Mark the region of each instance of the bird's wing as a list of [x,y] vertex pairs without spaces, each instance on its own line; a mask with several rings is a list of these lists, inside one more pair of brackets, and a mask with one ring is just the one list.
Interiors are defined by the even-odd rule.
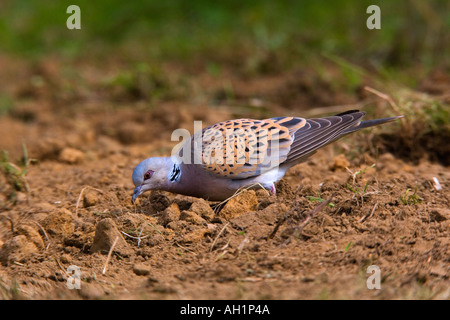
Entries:
[[317,150],[343,136],[348,130],[352,131],[352,126],[357,126],[365,113],[358,111],[350,111],[340,114],[324,118],[307,119],[296,117],[281,117],[262,120],[242,119],[231,120],[215,124],[196,133],[191,138],[184,146],[189,146],[190,163],[200,164],[204,170],[228,179],[244,179],[256,176],[268,171],[282,164],[294,164],[303,161]]
[[276,167],[287,159],[294,139],[294,133],[303,127],[306,123],[306,119],[291,117],[281,117],[262,120],[240,119],[217,123],[200,131],[202,139],[199,143],[200,134],[194,134],[192,138],[192,153],[202,149],[202,167],[210,173],[219,175],[224,178],[235,179],[244,179],[259,175]]
[[365,113],[360,111],[349,111],[337,115],[323,118],[307,119],[305,125],[294,133],[294,138],[285,162],[288,163],[298,163],[310,156],[317,150],[341,137],[349,132],[353,131],[348,129],[358,125]]

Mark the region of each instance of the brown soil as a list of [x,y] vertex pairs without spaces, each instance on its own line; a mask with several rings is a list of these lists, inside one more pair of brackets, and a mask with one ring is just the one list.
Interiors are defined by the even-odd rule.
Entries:
[[[294,114],[307,117],[307,111],[294,107],[298,102],[317,106],[358,102],[358,96],[337,94],[330,86],[322,85],[313,91],[314,76],[296,78],[295,74],[246,79],[224,75],[225,80],[202,74],[183,77],[187,85],[175,87],[183,76],[168,77],[162,83],[173,90],[159,100],[142,94],[146,88],[138,85],[132,89],[105,85],[105,78],[117,71],[116,65],[96,67],[79,64],[71,72],[60,62],[49,59],[29,64],[1,56],[0,88],[14,103],[14,109],[0,118],[0,149],[7,150],[13,163],[22,156],[22,141],[26,145],[29,157],[38,160],[30,165],[25,177],[29,188],[14,186],[7,174],[0,175],[0,297],[34,299],[328,299],[340,298],[369,299],[450,299],[450,217],[449,202],[450,172],[433,152],[411,159],[404,152],[399,159],[388,151],[377,156],[373,149],[388,150],[389,144],[374,147],[373,142],[383,144],[379,128],[358,133],[320,151],[307,162],[293,167],[277,187],[277,196],[269,196],[261,190],[241,193],[216,213],[208,201],[162,192],[152,192],[142,197],[134,207],[130,202],[133,189],[131,171],[141,160],[150,156],[168,155],[176,142],[170,142],[170,133],[177,128],[192,130],[194,120],[202,120],[204,125],[236,117],[249,116],[256,118]],[[366,283],[369,265],[379,266],[381,273],[381,290],[368,290]],[[72,264],[81,269],[81,289],[67,289],[67,269]],[[227,104],[224,83],[232,83],[234,99],[247,102],[248,109]],[[299,228],[314,208],[332,195],[331,203],[315,213],[304,227]],[[437,178],[443,188],[439,192],[434,186],[433,178]],[[351,172],[369,168],[352,178]],[[108,261],[108,252],[114,243],[114,249]]]

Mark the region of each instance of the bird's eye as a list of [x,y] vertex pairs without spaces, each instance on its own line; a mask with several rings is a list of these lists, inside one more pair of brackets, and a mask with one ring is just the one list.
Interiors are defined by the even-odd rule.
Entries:
[[144,180],[146,180],[150,179],[154,172],[155,171],[149,170],[144,174]]

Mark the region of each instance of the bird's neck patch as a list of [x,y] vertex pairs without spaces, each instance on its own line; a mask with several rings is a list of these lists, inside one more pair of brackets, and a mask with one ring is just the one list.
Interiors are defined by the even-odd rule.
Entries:
[[179,165],[178,164],[174,164],[173,168],[169,176],[169,179],[171,183],[178,182],[180,180],[181,174],[181,170]]

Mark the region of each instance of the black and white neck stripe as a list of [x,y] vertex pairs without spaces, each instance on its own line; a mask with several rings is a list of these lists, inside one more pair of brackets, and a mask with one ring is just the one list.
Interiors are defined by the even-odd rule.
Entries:
[[179,165],[178,164],[174,164],[173,168],[169,176],[169,181],[173,183],[179,181],[181,176],[181,170]]

